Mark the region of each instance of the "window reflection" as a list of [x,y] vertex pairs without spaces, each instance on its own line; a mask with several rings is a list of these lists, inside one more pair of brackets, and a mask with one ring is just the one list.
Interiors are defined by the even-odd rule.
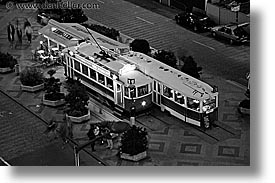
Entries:
[[102,84],[103,85],[105,85],[105,76],[99,73],[98,74],[98,82]]
[[163,95],[169,98],[173,99],[172,89],[168,87],[163,85]]
[[175,92],[175,101],[180,104],[184,105],[185,103],[185,99],[183,95],[176,91]]
[[187,107],[194,110],[199,111],[200,111],[200,101],[192,98],[187,97]]
[[143,96],[149,93],[148,85],[146,85],[138,87],[138,97]]

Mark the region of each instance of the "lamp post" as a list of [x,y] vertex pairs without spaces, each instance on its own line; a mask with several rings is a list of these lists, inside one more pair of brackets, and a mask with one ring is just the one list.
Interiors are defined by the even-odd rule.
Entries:
[[135,115],[136,109],[134,103],[135,102],[134,99],[135,89],[135,85],[131,84],[129,86],[130,92],[130,96],[132,100],[130,111],[130,119],[131,125],[135,125]]

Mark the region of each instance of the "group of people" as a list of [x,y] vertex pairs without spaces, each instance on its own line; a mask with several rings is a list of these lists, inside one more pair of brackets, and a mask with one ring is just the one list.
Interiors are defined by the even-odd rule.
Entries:
[[[113,143],[111,134],[109,129],[107,128],[101,129],[97,126],[93,124],[92,125],[91,123],[90,128],[87,134],[87,135],[89,139],[89,140],[93,140],[98,136],[102,135],[106,133],[108,134],[105,136],[107,143],[107,148],[112,149],[113,147]],[[92,151],[95,151],[95,141],[94,141],[91,143],[91,147]],[[100,141],[104,143],[103,139],[100,139]]]
[[[21,26],[20,27],[19,22],[17,19],[16,24],[16,26],[15,26],[10,22],[9,22],[7,27],[8,39],[11,48],[16,48],[18,46],[22,47],[23,34]],[[30,22],[26,19],[23,26],[24,32],[27,38],[28,43],[31,44],[33,31],[31,26]],[[15,45],[14,46],[15,39],[15,35],[16,33],[17,41]]]

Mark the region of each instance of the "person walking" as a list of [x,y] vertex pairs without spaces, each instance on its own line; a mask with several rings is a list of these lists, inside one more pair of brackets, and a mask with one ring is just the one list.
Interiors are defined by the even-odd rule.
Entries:
[[27,26],[25,29],[25,33],[27,37],[28,43],[31,44],[32,39],[32,35],[33,31],[31,27],[32,26]]
[[10,41],[10,47],[13,48],[13,44],[14,40],[15,29],[13,23],[12,25],[10,21],[7,28],[8,38],[9,43]]
[[[96,136],[94,132],[95,128],[94,125],[90,124],[90,129],[87,134],[87,135],[90,141],[91,140],[92,140],[96,138]],[[95,151],[95,147],[94,149],[95,145],[95,141],[94,140],[91,144],[91,147],[92,151]]]
[[113,145],[112,136],[109,130],[110,129],[107,129],[107,133],[108,133],[106,136],[107,143],[107,147],[105,148],[113,149]]
[[19,44],[20,50],[22,46],[22,35],[23,37],[22,32],[22,30],[18,25],[16,29],[17,37],[17,44],[15,45],[15,49]]

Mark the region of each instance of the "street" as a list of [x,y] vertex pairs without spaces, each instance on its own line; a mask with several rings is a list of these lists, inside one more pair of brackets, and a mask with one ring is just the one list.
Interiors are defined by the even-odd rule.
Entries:
[[[248,84],[245,78],[246,73],[249,72],[250,68],[249,46],[243,45],[232,46],[227,43],[221,42],[211,37],[210,33],[198,34],[190,31],[176,24],[174,20],[155,13],[134,4],[121,0],[112,1],[102,0],[99,1],[93,0],[91,2],[100,4],[100,8],[95,10],[84,10],[87,16],[109,27],[115,28],[124,34],[136,39],[146,39],[153,48],[159,49],[172,50],[179,58],[183,55],[193,55],[198,65],[203,66],[203,71],[222,77],[227,80],[234,81],[245,86]],[[80,0],[79,2],[85,2],[88,0]]]

